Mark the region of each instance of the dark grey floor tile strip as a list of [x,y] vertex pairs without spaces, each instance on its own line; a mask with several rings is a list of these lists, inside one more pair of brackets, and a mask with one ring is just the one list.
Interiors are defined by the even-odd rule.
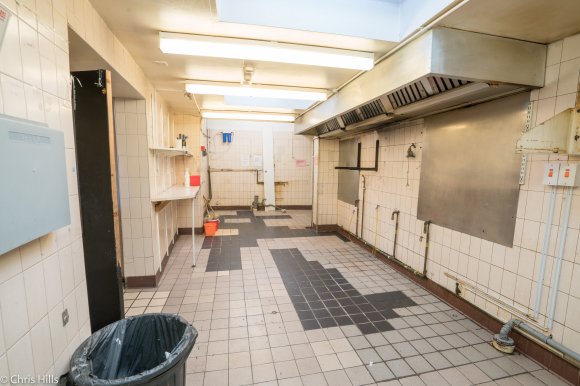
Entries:
[[272,249],[271,253],[300,320],[305,330],[350,325],[355,324],[363,334],[369,334],[393,330],[393,326],[386,320],[399,317],[393,310],[397,308],[415,306],[415,302],[400,291],[380,293],[364,296],[349,283],[337,269],[324,267],[317,261],[307,261],[298,249]]

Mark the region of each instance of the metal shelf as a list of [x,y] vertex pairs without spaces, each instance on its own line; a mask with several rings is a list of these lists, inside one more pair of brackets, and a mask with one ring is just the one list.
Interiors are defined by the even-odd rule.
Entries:
[[158,202],[178,200],[188,199],[192,199],[196,197],[200,189],[200,186],[186,186],[174,185],[166,190],[155,195],[151,196],[151,202]]
[[163,148],[151,147],[153,148],[149,148],[149,150],[156,154],[167,157],[184,156],[185,156],[189,157],[194,156],[186,150],[182,149],[170,148]]

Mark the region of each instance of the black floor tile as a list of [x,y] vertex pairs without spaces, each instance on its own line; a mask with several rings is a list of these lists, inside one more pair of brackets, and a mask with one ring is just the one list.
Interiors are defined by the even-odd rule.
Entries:
[[385,320],[398,317],[393,308],[412,306],[416,304],[403,293],[399,291],[375,294],[364,296],[349,283],[336,268],[326,269],[317,261],[307,261],[298,249],[280,249],[270,250],[292,302],[305,329],[325,328],[340,325],[349,325],[356,324],[363,334],[375,333],[379,331],[387,331],[394,328]]
[[370,334],[379,332],[379,330],[371,323],[365,323],[363,324],[357,324],[357,326],[361,331],[364,334]]
[[334,319],[336,320],[339,326],[353,325],[355,323],[347,316],[336,316]]
[[334,327],[338,325],[336,321],[332,318],[328,317],[330,318],[327,318],[317,319],[320,324],[321,327],[324,328]]
[[328,308],[328,310],[333,317],[340,316],[345,316],[346,314],[346,312],[340,307],[336,307],[334,308]]
[[297,311],[298,317],[299,315],[300,320],[314,319],[314,315],[312,311],[308,310],[303,310],[305,311]]
[[[220,224],[220,228],[225,229],[239,229],[239,235],[205,237],[204,241],[202,245],[202,249],[210,249],[210,253],[206,272],[229,270],[240,270],[242,269],[240,248],[249,247],[258,247],[257,239],[280,238],[305,237],[312,237],[318,235],[313,229],[292,229],[287,226],[279,226],[269,227],[265,225],[264,220],[269,219],[281,219],[292,218],[288,215],[255,216],[251,211],[237,211],[235,215],[221,216],[222,220],[230,218],[250,218],[250,223],[227,223],[223,220]],[[334,235],[340,238],[339,234]]]
[[371,322],[370,321],[365,315],[361,313],[362,314],[349,314],[349,315],[354,322],[358,324]]
[[366,303],[362,304],[358,304],[358,308],[362,310],[365,314],[366,313],[376,312],[375,308],[371,305],[369,303]]
[[324,305],[328,308],[337,307],[341,306],[340,305],[336,300],[323,300]]
[[314,319],[310,319],[306,320],[301,320],[301,323],[304,329],[304,330],[308,330],[319,329],[320,327],[319,322]]
[[326,318],[331,317],[331,315],[328,311],[327,309],[320,309],[318,310],[313,310],[313,312],[316,318],[318,319],[322,318]]
[[384,316],[380,314],[381,313],[374,311],[376,312],[371,312],[365,313],[366,317],[371,321],[373,322],[377,322],[384,321],[385,320]]
[[374,325],[378,330],[380,332],[390,331],[394,329],[392,325],[385,321],[381,321],[379,322],[375,322],[373,323]]

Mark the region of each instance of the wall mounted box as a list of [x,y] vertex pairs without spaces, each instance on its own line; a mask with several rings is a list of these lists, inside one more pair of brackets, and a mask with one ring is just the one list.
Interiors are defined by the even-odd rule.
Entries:
[[64,134],[43,124],[11,117],[0,115],[0,255],[39,237],[70,224],[70,216],[64,142]]

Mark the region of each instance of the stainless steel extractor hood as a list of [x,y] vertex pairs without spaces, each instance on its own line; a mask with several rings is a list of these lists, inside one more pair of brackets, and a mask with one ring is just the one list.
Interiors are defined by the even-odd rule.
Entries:
[[546,56],[546,45],[446,28],[436,28],[427,32],[377,65],[374,69],[360,76],[326,101],[299,117],[295,123],[297,133],[317,135],[324,137],[340,137],[378,128],[389,123],[431,114],[493,99],[520,91],[543,86]]

